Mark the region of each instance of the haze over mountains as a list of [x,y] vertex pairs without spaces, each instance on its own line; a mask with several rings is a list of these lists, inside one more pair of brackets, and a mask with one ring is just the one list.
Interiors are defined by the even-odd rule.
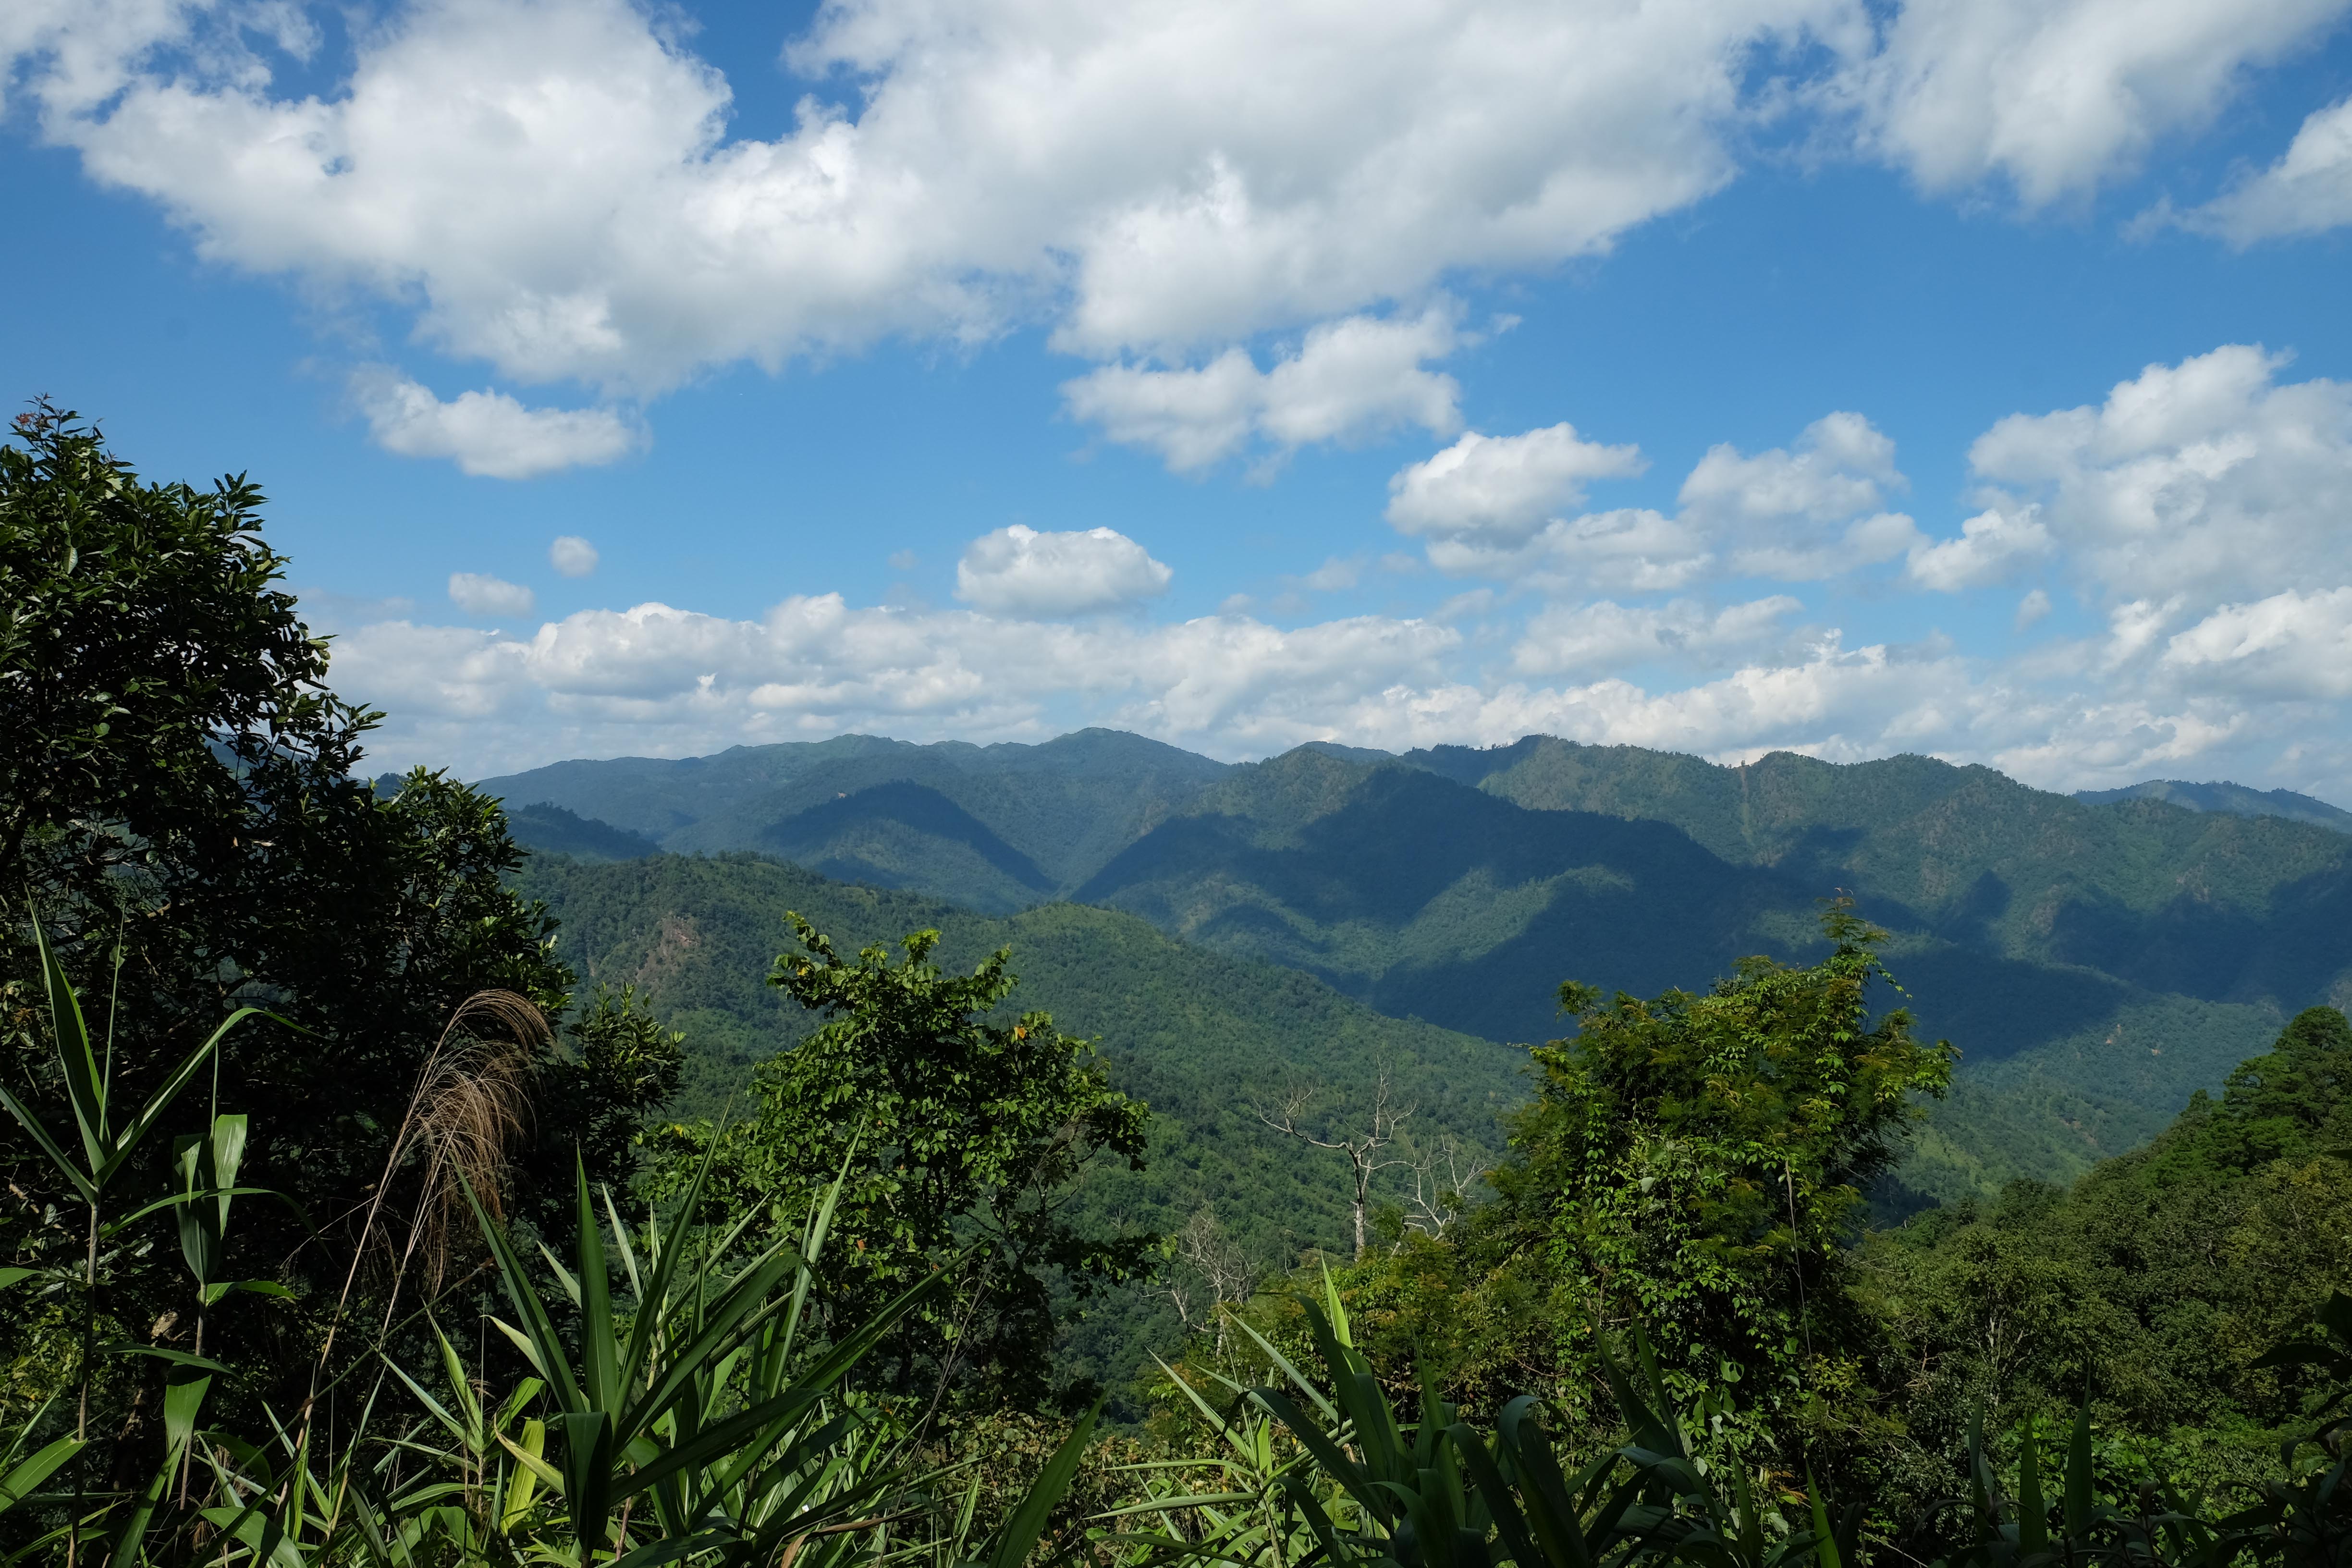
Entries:
[[[1088,730],[1038,745],[911,744],[862,736],[730,751],[699,759],[568,763],[482,784],[516,809],[517,837],[542,850],[605,860],[645,852],[752,851],[841,881],[918,893],[990,916],[1063,900],[1130,913],[1194,949],[1302,972],[1366,1008],[1489,1041],[1534,1041],[1559,1032],[1552,994],[1564,977],[1640,993],[1703,985],[1748,952],[1798,958],[1814,950],[1819,900],[1843,892],[1895,935],[1886,955],[1926,1028],[1963,1049],[1962,1086],[1915,1152],[1905,1178],[1922,1195],[1978,1190],[2016,1173],[2062,1176],[2149,1136],[2304,1005],[2352,993],[2352,837],[2306,819],[2246,813],[2248,790],[2201,811],[2147,796],[2097,803],[2032,790],[1992,771],[1909,756],[1842,766],[1782,752],[1735,768],[1669,753],[1530,737],[1508,747],[1383,753],[1315,744],[1256,764],[1224,764],[1128,733]],[[750,940],[764,954],[780,935],[772,925]],[[657,899],[632,918],[657,926]]]

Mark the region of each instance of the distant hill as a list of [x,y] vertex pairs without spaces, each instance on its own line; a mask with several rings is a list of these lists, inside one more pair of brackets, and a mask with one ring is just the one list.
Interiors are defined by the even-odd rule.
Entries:
[[2197,1087],[2210,1087],[2305,1005],[2352,997],[2352,837],[2284,817],[2188,812],[2148,798],[2098,805],[2030,788],[1994,771],[1911,756],[1843,766],[1782,752],[1736,767],[1671,753],[1531,737],[1508,746],[1384,752],[1315,744],[1258,764],[1226,765],[1132,735],[1090,730],[1035,746],[910,745],[867,737],[739,750],[687,762],[572,763],[483,784],[512,804],[541,800],[688,850],[759,850],[846,880],[927,894],[1000,916],[1059,899],[1119,909],[1225,957],[1296,968],[1381,1013],[1497,1040],[1538,1040],[1558,1030],[1549,996],[1563,977],[1643,993],[1706,984],[1746,952],[1801,958],[1812,949],[1819,900],[1843,890],[1896,935],[1887,955],[1927,1028],[1964,1049],[1962,1086],[1906,1168],[1906,1179],[1929,1195],[1989,1190],[2014,1173],[2063,1179],[2157,1132]]
[[2326,827],[2352,835],[2352,814],[2318,799],[2284,789],[2263,791],[2228,782],[2199,783],[2154,779],[2119,789],[2076,792],[2074,798],[2092,804],[2106,804],[2133,799],[2153,799],[2200,812],[2216,812],[2242,816],[2276,816]]
[[559,854],[587,861],[606,861],[636,858],[661,852],[658,844],[649,837],[550,805],[540,803],[509,807],[506,813],[514,841],[535,852]]
[[[1172,1232],[1207,1206],[1264,1268],[1289,1268],[1304,1248],[1343,1245],[1346,1160],[1276,1135],[1252,1114],[1296,1082],[1324,1085],[1323,1107],[1345,1114],[1386,1071],[1398,1103],[1419,1108],[1406,1127],[1430,1144],[1448,1135],[1490,1157],[1499,1145],[1498,1117],[1525,1098],[1524,1052],[1429,1025],[1381,1016],[1297,971],[1236,960],[1173,941],[1132,914],[1055,903],[1003,919],[978,915],[917,894],[846,885],[759,856],[732,855],[596,864],[533,858],[519,883],[561,920],[557,951],[592,984],[638,986],[659,1016],[688,1033],[694,1050],[681,1114],[718,1114],[744,1086],[753,1064],[804,1037],[816,1021],[764,980],[787,941],[784,910],[798,910],[847,950],[931,927],[944,933],[935,962],[967,970],[997,946],[1010,946],[1019,984],[1009,1007],[1049,1010],[1065,1031],[1097,1037],[1118,1086],[1150,1101],[1156,1114],[1150,1170],[1100,1173],[1084,1200],[1126,1220]],[[1086,1332],[1076,1354],[1118,1385],[1148,1345],[1168,1350],[1181,1340],[1165,1298],[1134,1296]]]
[[1228,772],[1228,765],[1127,732],[1088,729],[1037,745],[915,744],[866,736],[739,748],[701,759],[571,762],[479,783],[510,805],[547,803],[646,836],[676,853],[750,850],[780,856],[841,879],[934,893],[969,908],[1003,914],[1078,885],[1127,846]]

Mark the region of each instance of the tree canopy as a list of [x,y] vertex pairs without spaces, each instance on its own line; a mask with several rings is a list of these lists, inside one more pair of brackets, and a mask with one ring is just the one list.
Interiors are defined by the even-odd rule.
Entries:
[[[204,488],[145,480],[74,414],[40,403],[16,421],[16,443],[0,447],[0,868],[6,982],[0,984],[0,1071],[26,1103],[54,1104],[62,1090],[38,1030],[30,916],[37,911],[84,994],[103,1001],[114,1071],[126,1095],[141,1096],[237,1004],[258,1003],[296,1026],[251,1026],[223,1047],[206,1094],[184,1096],[173,1124],[142,1148],[138,1180],[152,1186],[178,1136],[204,1128],[209,1109],[247,1115],[256,1131],[243,1179],[286,1194],[296,1205],[254,1205],[238,1229],[247,1271],[285,1279],[294,1298],[249,1314],[254,1348],[284,1341],[289,1325],[268,1315],[321,1310],[337,1285],[305,1220],[352,1240],[427,1061],[458,1005],[486,989],[513,993],[551,1019],[569,1007],[574,979],[551,951],[551,921],[505,884],[521,862],[495,800],[422,769],[381,792],[360,772],[364,737],[380,717],[331,689],[329,641],[312,634],[283,584],[288,563],[261,539],[262,491],[241,474]],[[526,1208],[562,1200],[564,1188],[531,1180],[578,1144],[594,1171],[622,1170],[638,1115],[676,1082],[677,1043],[626,1007],[590,1007],[562,1038],[543,1028],[503,1029],[478,1012],[475,1026],[513,1058],[530,1115],[509,1131],[515,1200]],[[46,1169],[12,1139],[0,1145],[21,1250],[43,1243],[52,1187]],[[116,1318],[153,1322],[163,1259],[128,1263],[109,1284]],[[423,1162],[405,1161],[379,1208],[406,1214]]]
[[[1034,1404],[1049,1396],[1056,1326],[1097,1289],[1139,1277],[1152,1258],[1158,1238],[1143,1232],[1083,1229],[1065,1215],[1080,1173],[1100,1154],[1140,1170],[1146,1147],[1147,1108],[1111,1088],[1089,1042],[1063,1036],[1045,1012],[996,1016],[1015,984],[1006,949],[992,953],[969,975],[945,974],[929,960],[940,933],[923,930],[906,936],[898,962],[878,944],[844,958],[830,939],[796,913],[788,916],[800,950],[778,957],[769,983],[827,1020],[813,1035],[761,1066],[754,1082],[758,1114],[720,1135],[717,1156],[733,1205],[756,1209],[814,1192],[846,1171],[831,1247],[821,1266],[831,1310],[856,1316],[873,1310],[936,1268],[953,1272],[955,1289],[901,1327],[886,1359],[899,1393],[949,1382],[970,1402]],[[674,1180],[709,1144],[683,1129],[673,1139]]]

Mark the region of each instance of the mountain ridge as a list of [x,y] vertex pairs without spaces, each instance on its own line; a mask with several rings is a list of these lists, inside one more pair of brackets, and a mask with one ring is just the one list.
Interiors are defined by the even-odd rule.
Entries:
[[1394,754],[1315,742],[1259,763],[1225,764],[1118,731],[1090,731],[1033,746],[911,745],[867,736],[740,750],[691,764],[566,765],[483,785],[513,800],[551,792],[586,816],[602,798],[673,824],[659,837],[670,851],[762,853],[870,885],[931,896],[1001,919],[1061,899],[1121,910],[1224,958],[1289,966],[1378,1011],[1500,1041],[1558,1034],[1548,997],[1568,977],[1643,994],[1709,983],[1750,952],[1800,961],[1816,949],[1820,900],[1843,895],[1892,933],[1885,953],[1929,1032],[1950,1036],[1964,1050],[1960,1092],[1906,1170],[1922,1191],[1949,1195],[2023,1173],[2058,1180],[2161,1129],[2193,1089],[2209,1088],[2303,1005],[2352,994],[2352,837],[2305,822],[2186,810],[2157,799],[2091,804],[2022,784],[1993,770],[1913,755],[1841,764],[1780,752],[1732,767],[1685,755],[1532,737],[1495,748],[1437,747]]

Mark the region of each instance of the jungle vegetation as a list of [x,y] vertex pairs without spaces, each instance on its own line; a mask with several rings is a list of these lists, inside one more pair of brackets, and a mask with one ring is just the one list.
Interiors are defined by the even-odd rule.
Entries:
[[[1570,1026],[1530,1052],[1384,1013],[1338,983],[1176,940],[1132,913],[1062,904],[981,917],[752,857],[529,862],[498,799],[429,771],[373,781],[362,770],[373,714],[342,701],[262,534],[257,487],[147,482],[74,414],[37,403],[0,454],[0,848],[7,852],[0,1147],[0,1563],[761,1564],[1243,1563],[1279,1568],[1980,1563],[2342,1563],[2352,1546],[2346,1401],[2352,1396],[2352,1025],[2311,1006],[2151,1143],[2065,1184],[2023,1182],[1875,1227],[1873,1206],[1952,1081],[1955,1050],[1902,1005],[1903,942],[1833,899],[1802,943],[1632,991],[1519,973]],[[1228,866],[1315,864],[1313,802],[1449,782],[1422,765],[1350,779],[1311,761],[1245,776],[1292,817],[1287,841],[1208,826]],[[1066,863],[1152,844],[1200,770],[1157,758],[1166,797],[1063,837]],[[549,820],[584,847],[628,847],[578,817]],[[1438,833],[1425,877],[1454,873]]]

